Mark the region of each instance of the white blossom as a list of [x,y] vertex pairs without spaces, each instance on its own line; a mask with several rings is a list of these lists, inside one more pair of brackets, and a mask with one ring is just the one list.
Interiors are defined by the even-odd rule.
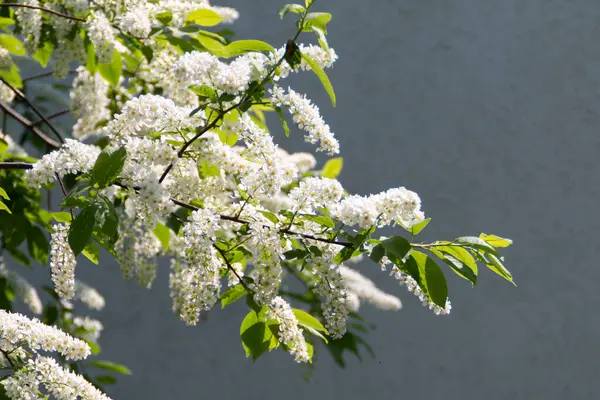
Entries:
[[270,90],[271,92],[271,100],[275,105],[287,107],[294,120],[298,127],[306,132],[305,140],[310,143],[319,143],[318,151],[324,151],[331,155],[339,153],[339,143],[332,133],[328,124],[326,124],[320,114],[318,107],[311,102],[306,96],[300,94],[288,87],[287,94],[280,86],[276,86]]
[[66,300],[72,299],[75,294],[75,275],[76,259],[74,254],[70,247],[67,237],[69,230],[69,226],[63,223],[54,225],[54,232],[51,236],[50,247],[51,245],[50,258],[50,263],[51,277],[54,284],[54,288],[59,297]]
[[[18,7],[15,12],[16,17],[22,30],[22,33],[25,38],[25,46],[28,52],[33,53],[36,51],[40,39],[42,24],[42,12],[38,9],[32,8]],[[34,7],[41,7],[41,6],[38,0],[27,0],[22,2],[24,5],[28,5]]]
[[69,360],[80,360],[90,356],[90,347],[83,341],[73,337],[62,331],[57,328],[43,324],[36,318],[30,319],[23,315],[16,313],[11,313],[4,310],[0,310],[0,339],[14,345],[26,345],[31,351],[36,352],[40,350],[52,352],[58,352]]
[[77,121],[73,128],[72,137],[79,139],[83,139],[97,132],[97,126],[100,122],[109,120],[111,117],[109,106],[110,101],[108,97],[109,84],[97,73],[92,75],[84,66],[77,67],[77,75],[73,81],[70,97],[71,109]]
[[3,47],[0,47],[0,70],[5,71],[9,71],[12,67],[12,58],[8,50]]
[[96,310],[100,310],[104,308],[105,304],[105,299],[97,290],[90,286],[76,279],[75,282],[75,298],[85,304],[91,309]]
[[298,321],[289,304],[282,298],[277,295],[269,304],[269,310],[266,315],[271,319],[276,319],[279,323],[279,329],[278,338],[281,343],[284,343],[297,362],[306,362],[310,361],[307,345],[306,341],[302,333],[302,329],[298,328]]
[[109,63],[112,59],[115,46],[115,41],[114,30],[103,11],[91,11],[88,21],[89,21],[89,36],[92,43],[94,44],[99,63]]
[[26,179],[31,187],[39,188],[55,179],[55,173],[61,177],[70,173],[89,172],[92,168],[100,152],[98,147],[84,144],[78,141],[71,139],[67,139],[61,148],[43,156],[39,161],[35,163],[32,169],[26,171]]
[[373,282],[357,271],[348,267],[342,265],[339,267],[342,278],[350,296],[348,301],[351,302],[350,310],[354,311],[358,311],[359,303],[361,299],[366,301],[374,305],[378,308],[385,310],[399,310],[402,306],[400,299],[395,296],[388,294],[377,288]]
[[26,365],[20,369],[13,375],[1,382],[5,389],[9,398],[16,400],[27,400],[40,398],[38,395],[40,386],[44,387],[46,391],[54,396],[54,398],[61,400],[71,400],[77,398],[83,400],[105,400],[109,398],[84,378],[76,373],[67,370],[60,366],[54,359],[40,356],[35,359],[29,359]]

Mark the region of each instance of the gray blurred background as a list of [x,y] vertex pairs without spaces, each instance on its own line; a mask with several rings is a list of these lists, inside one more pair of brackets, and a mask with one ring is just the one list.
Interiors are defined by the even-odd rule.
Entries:
[[[316,78],[309,73],[292,81],[297,90],[311,94],[339,139],[346,164],[340,180],[350,192],[367,194],[402,185],[420,194],[425,213],[434,219],[424,233],[424,239],[447,239],[484,232],[512,238],[515,243],[504,255],[519,287],[515,288],[487,270],[480,272],[480,284],[474,288],[448,271],[453,313],[448,317],[436,317],[372,263],[364,262],[360,269],[380,285],[403,299],[405,309],[393,314],[363,306],[364,315],[378,327],[367,338],[377,354],[374,360],[365,354],[362,363],[350,356],[346,370],[340,370],[324,352],[318,361],[312,381],[304,382],[301,368],[285,353],[266,354],[255,363],[244,357],[238,331],[246,309],[241,302],[222,312],[212,311],[206,324],[187,328],[171,311],[167,280],[167,264],[162,265],[156,284],[149,292],[121,279],[117,265],[106,257],[97,268],[88,263],[78,268],[78,275],[103,290],[109,302],[104,312],[103,357],[131,366],[134,373],[109,390],[116,399],[365,399],[421,398],[426,399],[595,399],[599,397],[600,329],[597,288],[600,275],[597,246],[600,163],[597,156],[600,145],[600,4],[594,0],[506,0],[493,2],[477,0],[351,0],[318,1],[315,10],[333,13],[328,39],[341,58],[329,74],[337,93],[339,105],[334,109]],[[294,16],[281,21],[276,12],[285,2],[270,0],[228,0],[242,15],[233,28],[239,38],[254,38],[281,45],[294,33]],[[271,126],[279,144],[291,150],[313,150],[297,134],[286,140],[276,120]]]

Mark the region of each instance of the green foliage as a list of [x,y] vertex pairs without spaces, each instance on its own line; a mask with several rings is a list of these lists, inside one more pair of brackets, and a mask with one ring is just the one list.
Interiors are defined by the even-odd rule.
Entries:
[[222,309],[235,302],[243,298],[247,295],[247,291],[240,283],[231,287],[221,295],[221,303]]
[[123,365],[115,363],[110,361],[100,360],[89,361],[88,365],[92,366],[96,368],[105,370],[110,371],[116,373],[127,375],[131,375],[130,369]]
[[343,168],[343,160],[342,156],[337,158],[328,159],[322,170],[321,175],[322,177],[327,178],[334,179],[338,177],[341,172]]
[[118,51],[114,51],[112,61],[107,64],[97,64],[96,67],[101,76],[109,82],[113,87],[117,87],[121,76],[122,66],[122,61],[120,53]]
[[127,156],[125,148],[119,148],[117,149],[106,149],[101,152],[91,172],[91,177],[93,182],[99,185],[100,188],[105,188],[115,181],[122,170]]
[[69,230],[68,239],[69,244],[74,254],[77,255],[81,253],[88,243],[92,235],[96,221],[97,206],[91,205],[82,210],[75,218],[72,223]]
[[199,9],[189,13],[186,19],[187,23],[195,24],[208,27],[217,25],[221,22],[223,18],[219,14],[212,10],[204,8]]
[[337,105],[336,104],[336,96],[332,85],[327,75],[324,71],[319,65],[318,63],[313,60],[306,54],[301,53],[301,57],[311,68],[320,81],[331,100],[333,106]]

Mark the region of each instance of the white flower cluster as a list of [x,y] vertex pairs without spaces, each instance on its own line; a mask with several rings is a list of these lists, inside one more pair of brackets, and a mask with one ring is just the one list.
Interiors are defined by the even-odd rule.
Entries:
[[105,300],[103,296],[94,288],[78,280],[75,280],[75,298],[77,299],[86,305],[91,309],[96,310],[100,310],[104,308],[105,304]]
[[[451,311],[451,303],[449,299],[446,300],[445,308],[443,308],[434,303],[430,300],[414,278],[402,272],[395,264],[390,271],[390,276],[393,276],[401,285],[405,285],[408,291],[412,293],[420,300],[423,305],[433,311],[437,315],[448,315]],[[388,263],[387,257],[384,257],[380,263],[384,265]]]
[[111,116],[109,108],[110,101],[108,97],[109,84],[97,73],[92,75],[84,66],[77,67],[77,75],[73,81],[70,97],[71,109],[77,121],[73,128],[72,137],[82,140],[97,132],[97,126],[100,122],[109,120]]
[[13,101],[16,95],[14,91],[12,89],[2,82],[0,82],[0,101],[5,102],[3,103],[9,104]]
[[417,194],[402,187],[396,188],[374,195],[366,197],[355,195],[350,196],[344,199],[338,204],[332,207],[330,211],[338,220],[349,226],[357,226],[364,228],[374,225],[381,226],[389,225],[390,223],[395,222],[405,226],[409,226],[414,223],[423,220],[424,216],[420,208],[420,199]]
[[220,289],[220,270],[223,265],[213,244],[216,232],[219,228],[220,217],[212,210],[207,208],[194,211],[190,221],[183,228],[183,240],[184,262],[173,264],[170,280],[174,305],[184,322],[190,325],[196,325],[201,310],[209,310],[218,300]]
[[66,139],[64,144],[60,149],[45,155],[39,161],[35,163],[32,169],[26,171],[26,179],[31,187],[38,188],[54,180],[56,173],[61,177],[69,173],[89,172],[92,168],[100,152],[98,147],[91,145],[87,145],[72,139]]
[[350,311],[358,312],[360,304],[360,300],[366,301],[383,310],[400,310],[402,306],[400,299],[394,296],[384,292],[377,288],[375,284],[369,279],[355,270],[346,266],[342,265],[338,268],[348,292],[348,298],[347,305]]
[[330,208],[330,206],[339,202],[344,192],[342,185],[337,180],[317,177],[310,177],[300,181],[299,186],[290,191],[289,197],[295,201],[298,210],[311,212],[320,207]]
[[247,89],[252,77],[253,67],[256,63],[253,62],[253,58],[249,56],[242,56],[237,58],[229,64],[222,62],[215,56],[206,52],[193,51],[185,54],[178,59],[174,66],[174,74],[181,87],[185,87],[185,85],[207,85],[215,89],[220,93],[239,94]]
[[278,338],[280,342],[286,345],[289,351],[294,357],[297,362],[306,362],[310,361],[307,344],[301,329],[298,326],[298,321],[289,304],[282,298],[278,296],[273,298],[269,305],[269,311],[266,312],[269,319],[276,319],[279,323],[279,333]]
[[316,279],[313,292],[321,297],[321,307],[326,327],[333,338],[341,338],[346,332],[346,323],[348,319],[348,309],[347,305],[348,299],[348,294],[345,283],[340,272],[339,265],[324,263],[316,259],[313,268],[313,273]]
[[95,319],[85,316],[87,317],[76,317],[73,319],[73,323],[76,328],[86,331],[80,336],[85,339],[92,341],[96,341],[99,337],[103,328],[103,326],[101,322]]
[[301,95],[290,88],[289,87],[287,93],[279,86],[275,86],[270,90],[271,94],[271,100],[275,105],[280,107],[284,106],[288,108],[290,113],[298,127],[306,132],[305,140],[310,143],[319,143],[318,151],[324,151],[331,155],[339,153],[339,143],[332,133],[328,124],[326,124],[320,114],[318,107],[311,102],[305,95]]
[[68,300],[72,299],[75,294],[75,276],[76,258],[67,240],[69,229],[68,225],[63,223],[54,225],[54,232],[51,236],[50,247],[51,245],[50,262],[51,277],[54,284],[54,289],[61,299]]
[[25,38],[25,46],[28,52],[35,53],[41,36],[42,20],[42,14],[40,10],[34,7],[40,7],[41,7],[39,0],[27,0],[22,2],[25,5],[31,6],[35,8],[18,7],[15,13],[16,18],[22,30],[22,33]]
[[23,315],[16,313],[11,313],[4,310],[0,310],[0,339],[12,345],[26,345],[31,351],[36,352],[40,350],[52,352],[57,352],[64,356],[67,360],[79,360],[84,359],[90,355],[90,348],[84,341],[73,337],[55,327],[45,325],[35,318],[30,319]]
[[90,39],[94,46],[99,63],[110,63],[112,59],[116,40],[114,30],[106,16],[102,11],[92,11],[88,17],[89,27],[89,31],[88,29]]
[[[308,56],[319,65],[322,69],[332,67],[338,57],[333,47],[326,50],[319,46],[311,45],[299,44],[298,48],[301,53]],[[292,71],[291,66],[284,60],[278,68],[278,78],[286,78]],[[284,47],[277,49],[271,59],[271,63],[276,63],[285,54],[286,48],[284,45]],[[304,57],[295,71],[301,70],[305,71],[309,71],[313,69],[306,63]]]
[[0,70],[5,71],[9,71],[12,67],[12,58],[8,50],[3,47],[0,47]]
[[252,263],[254,267],[251,275],[256,286],[254,290],[254,300],[259,304],[268,304],[277,296],[281,282],[282,270],[281,264],[282,254],[286,249],[282,246],[280,235],[277,230],[272,227],[272,223],[264,218],[260,218],[258,211],[248,204],[245,209],[245,215],[253,216],[254,222],[249,225],[252,232],[245,246],[252,252]]
[[23,277],[14,271],[8,269],[4,263],[4,259],[0,255],[0,277],[6,279],[7,283],[13,288],[17,296],[21,298],[31,311],[36,314],[40,315],[44,309],[36,289]]
[[44,387],[46,392],[52,395],[59,400],[71,400],[75,399],[88,400],[107,400],[111,399],[81,376],[67,370],[60,366],[54,359],[40,356],[35,359],[29,359],[27,365],[18,370],[15,374],[6,379],[1,382],[5,389],[8,397],[14,400],[29,400],[39,398],[40,386]]
[[123,15],[118,18],[119,26],[122,31],[128,33],[137,38],[145,38],[151,33],[152,23],[149,17],[145,4],[142,3],[132,8]]
[[102,130],[120,145],[128,138],[132,136],[145,136],[157,132],[168,132],[175,133],[182,130],[194,128],[203,124],[204,118],[204,114],[200,112],[191,117],[189,115],[192,110],[192,107],[179,107],[172,100],[156,95],[147,94],[129,100],[123,107],[118,115]]
[[[135,275],[138,282],[143,287],[150,288],[156,276],[157,261],[156,258],[160,253],[162,249],[160,242],[148,227],[143,219],[134,219],[136,210],[121,216],[119,226],[119,238],[115,244],[115,249],[121,268],[123,275],[126,279],[130,279]],[[127,199],[126,207],[134,203],[131,199]]]

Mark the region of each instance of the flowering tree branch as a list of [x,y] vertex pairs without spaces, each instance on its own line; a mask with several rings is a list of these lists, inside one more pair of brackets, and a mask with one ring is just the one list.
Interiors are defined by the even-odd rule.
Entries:
[[28,4],[14,3],[0,3],[0,7],[26,8],[38,10],[70,20],[82,22],[86,22],[86,20],[81,18],[61,13],[57,11],[42,7]]
[[37,136],[48,145],[53,148],[59,148],[60,144],[48,136],[40,129],[35,124],[24,117],[18,112],[0,100],[0,106],[3,110],[17,121],[22,125],[27,128]]

